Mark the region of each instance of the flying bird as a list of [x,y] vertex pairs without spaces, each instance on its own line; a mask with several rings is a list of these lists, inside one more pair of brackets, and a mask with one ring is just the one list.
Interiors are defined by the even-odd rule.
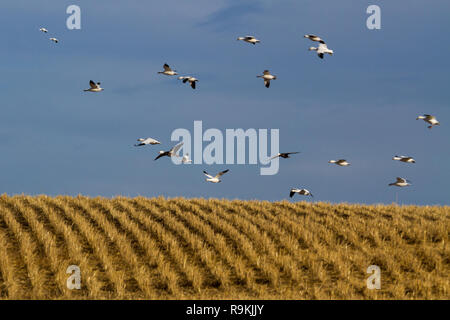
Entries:
[[310,34],[308,35],[304,35],[304,37],[309,39],[313,41],[324,43],[325,43],[324,40],[323,40],[319,37],[315,35]]
[[151,144],[149,145],[161,144],[158,140],[151,138],[140,138],[136,140],[140,142],[134,145],[135,146],[143,146]]
[[241,40],[252,44],[255,45],[256,43],[260,43],[260,40],[256,39],[254,36],[246,36],[244,37],[238,37],[237,40]]
[[435,116],[424,114],[426,115],[420,116],[419,116],[415,119],[417,120],[421,119],[430,124],[431,125],[427,127],[430,129],[434,126],[436,125],[440,125],[439,121],[437,120]]
[[199,80],[193,77],[189,76],[181,76],[177,78],[180,80],[182,80],[183,83],[185,83],[189,81],[190,84],[193,89],[197,88],[196,87],[196,82],[200,81]]
[[183,164],[192,163],[192,161],[189,157],[189,155],[187,152],[182,158],[182,160],[181,160]]
[[178,155],[176,154],[179,150],[183,144],[183,142],[181,142],[168,151],[160,151],[159,154],[154,160],[156,160],[164,156],[173,157]]
[[274,159],[278,157],[283,158],[290,158],[290,155],[293,154],[297,154],[300,152],[288,152],[286,153],[279,153],[276,155],[270,158],[269,161]]
[[412,157],[402,156],[397,156],[397,155],[393,157],[392,160],[395,160],[407,163],[415,163],[415,161]]
[[45,28],[43,27],[42,26],[39,30],[44,33],[47,33],[49,31]]
[[179,74],[174,70],[171,69],[167,63],[163,65],[164,71],[163,71],[158,72],[158,74],[162,74],[170,76],[177,75]]
[[277,77],[273,75],[270,74],[269,70],[264,70],[262,75],[257,76],[257,78],[263,78],[264,80],[265,87],[268,88],[270,87],[270,81],[273,80],[277,79]]
[[48,39],[54,42],[54,43],[58,43],[60,41],[56,38],[53,37],[51,38]]
[[93,80],[90,80],[90,88],[88,89],[83,90],[86,92],[88,91],[91,92],[100,92],[104,90],[104,89],[100,87],[100,82],[95,83]]
[[339,159],[341,160],[331,160],[327,162],[332,163],[333,163],[340,166],[348,166],[351,164],[344,159]]
[[334,51],[330,49],[329,50],[327,46],[324,42],[320,42],[319,46],[317,48],[315,47],[311,47],[310,46],[309,51],[317,51],[318,56],[322,59],[324,58],[324,54],[328,54],[333,55]]
[[313,197],[312,193],[308,190],[306,189],[292,188],[290,191],[290,196],[292,198],[296,192],[297,193],[300,195],[310,196]]
[[229,169],[220,172],[215,176],[214,177],[210,175],[205,171],[202,172],[208,177],[206,180],[206,181],[214,183],[218,183],[221,182],[220,178],[221,176],[229,171]]
[[397,177],[396,180],[396,182],[388,184],[390,185],[388,186],[392,186],[405,187],[411,185],[411,181],[408,180],[400,177]]

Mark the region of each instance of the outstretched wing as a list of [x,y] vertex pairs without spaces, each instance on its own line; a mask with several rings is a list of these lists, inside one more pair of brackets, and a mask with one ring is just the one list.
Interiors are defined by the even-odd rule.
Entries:
[[269,161],[274,159],[280,156],[279,154],[277,155],[276,155],[270,158]]
[[178,144],[171,149],[171,153],[174,154],[176,154],[184,143],[185,142],[182,142]]
[[270,74],[269,70],[264,70],[263,73],[265,75],[269,75]]
[[215,178],[217,178],[221,176],[229,171],[229,169],[227,169],[223,171],[218,173]]
[[324,54],[322,53],[318,53],[319,58],[323,59],[324,58]]
[[266,88],[269,88],[270,86],[270,80],[268,80],[264,79],[264,83]]
[[164,70],[167,71],[172,71],[168,64],[167,63],[163,65]]
[[297,154],[301,152],[287,152],[289,153],[284,153],[288,155],[293,154]]
[[213,179],[214,177],[210,175],[205,171],[202,172],[208,177],[208,178]]
[[148,139],[151,144],[160,144],[162,143],[157,140],[152,138],[150,138]]
[[91,79],[89,83],[91,88],[94,89],[98,87],[98,85],[92,80]]
[[196,81],[192,81],[191,83],[191,87],[194,89],[196,89]]
[[407,182],[406,179],[399,177],[396,178],[398,183],[406,183]]
[[290,192],[290,197],[292,198],[295,193],[292,189]]

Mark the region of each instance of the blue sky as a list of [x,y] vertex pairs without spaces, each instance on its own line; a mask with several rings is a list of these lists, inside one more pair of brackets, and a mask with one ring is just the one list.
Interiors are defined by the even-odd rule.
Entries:
[[[205,197],[278,200],[287,199],[291,187],[305,187],[314,193],[316,201],[374,203],[392,203],[397,195],[401,203],[450,205],[450,174],[448,166],[450,155],[449,62],[450,2],[441,0],[431,2],[414,0],[406,1],[230,1],[89,1],[85,0],[55,1],[3,0],[1,4],[3,48],[0,52],[0,90],[2,113],[0,120],[0,166],[2,173],[0,192],[11,194],[59,194],[101,196],[125,195]],[[204,129],[280,128],[280,151],[302,151],[298,156],[280,162],[280,172],[274,176],[260,176],[257,165],[174,166],[169,158],[152,161],[159,150],[171,148],[170,134],[177,128],[193,129],[193,120],[202,120]],[[200,78],[196,91],[174,79],[156,74],[166,62],[182,73]],[[335,54],[322,60],[306,49],[314,43],[302,37],[308,33],[321,35]],[[382,30],[368,30],[366,8],[372,4],[380,5],[382,15]],[[68,30],[66,8],[73,3],[81,7],[82,30]],[[219,185],[204,182],[203,169],[215,172],[227,168],[231,169]],[[424,113],[437,115],[442,125],[428,131],[426,123],[414,119]],[[268,89],[255,77],[267,68],[279,78]],[[154,137],[163,145],[143,148],[132,147],[138,137]],[[101,81],[105,91],[99,94],[84,93],[90,79]],[[412,180],[413,186],[401,189],[388,186],[398,175]],[[256,46],[236,41],[237,36],[253,34],[263,42]],[[418,163],[410,165],[390,160],[396,154],[413,156]],[[353,164],[347,168],[327,164],[328,159],[345,158]],[[41,25],[50,30],[48,36],[39,32]],[[53,35],[61,41],[56,45],[47,39]]]

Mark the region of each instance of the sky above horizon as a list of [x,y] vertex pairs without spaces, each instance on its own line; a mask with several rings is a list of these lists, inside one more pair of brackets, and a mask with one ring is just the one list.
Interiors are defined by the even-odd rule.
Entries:
[[[450,205],[450,172],[447,167],[450,156],[449,64],[450,1],[375,1],[213,0],[152,2],[148,1],[107,1],[5,0],[0,3],[3,26],[0,31],[4,46],[0,53],[0,94],[2,98],[2,115],[0,119],[0,163],[3,173],[0,182],[0,193],[105,196],[192,197],[275,200],[289,199],[289,188],[300,187],[310,190],[316,196],[311,199],[296,195],[291,201],[299,200],[362,203],[392,203],[398,196],[399,204]],[[281,159],[279,174],[261,177],[258,165],[175,165],[167,157],[154,161],[159,150],[167,150],[177,143],[170,141],[171,132],[180,127],[193,131],[194,120],[203,121],[203,129],[216,128],[225,133],[226,129],[280,129],[280,152],[301,151],[290,159]],[[157,74],[165,62],[179,72],[200,78],[196,91],[175,78]],[[322,60],[307,49],[317,44],[304,38],[304,34],[319,34],[335,52]],[[366,28],[367,7],[374,4],[381,7],[381,31]],[[81,30],[68,30],[66,8],[73,4],[81,7]],[[206,183],[202,170],[213,173],[230,168],[219,184]],[[434,114],[442,124],[429,131],[425,122],[415,120],[421,114]],[[256,76],[268,68],[277,78],[268,90]],[[161,145],[136,148],[132,145],[142,136],[161,140]],[[106,91],[99,93],[84,92],[90,79],[101,82]],[[398,176],[411,180],[413,185],[405,188],[387,187]],[[235,39],[249,33],[262,42],[254,46]],[[417,159],[414,165],[391,160],[394,155],[408,155]],[[353,165],[344,167],[328,164],[328,160],[345,158]],[[61,40],[57,45],[48,40],[52,35]],[[47,27],[49,34],[40,33],[39,27]]]

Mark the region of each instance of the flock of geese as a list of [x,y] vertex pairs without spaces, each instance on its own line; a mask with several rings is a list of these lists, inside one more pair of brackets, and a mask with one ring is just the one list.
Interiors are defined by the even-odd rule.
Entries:
[[[308,34],[303,37],[320,44],[316,47],[310,47],[308,51],[316,51],[319,58],[323,60],[325,54],[333,55],[334,51],[329,48],[323,39],[315,35]],[[163,157],[174,157],[181,158],[182,164],[187,164],[192,162],[187,153],[182,156],[177,154],[183,144],[183,141],[167,151],[160,151],[154,160],[157,160]],[[434,115],[423,114],[417,117],[416,120],[422,120],[429,124],[428,128],[430,129],[434,126],[441,125]],[[221,176],[228,172],[229,168],[213,176],[203,170],[207,182],[216,183],[221,183]],[[134,146],[138,147],[142,146],[162,144],[161,142],[153,138],[139,138]],[[268,70],[264,70],[262,75],[255,76],[263,79],[265,87],[269,88],[272,80],[276,80],[277,76],[271,74]],[[308,190],[304,188],[291,188],[289,196],[292,198],[296,194],[313,197],[313,194]],[[196,89],[196,83],[200,81],[192,76],[179,76],[178,79],[185,83],[189,83],[192,89]],[[395,182],[389,184],[389,186],[405,187],[411,185],[411,181],[401,177],[397,177]],[[105,89],[100,87],[101,83],[90,80],[89,84],[90,88],[83,90],[86,92],[100,92]],[[175,76],[179,74],[166,63],[162,66],[164,70],[156,73],[168,76]],[[246,42],[255,45],[262,41],[250,35],[243,37],[238,37],[237,40]],[[276,158],[288,159],[293,154],[297,154],[300,152],[287,152],[285,153],[279,153],[267,160],[270,161]],[[391,159],[406,163],[415,163],[415,160],[409,156],[396,156]],[[351,164],[345,159],[329,160],[328,163],[346,167]],[[48,39],[55,43],[59,43],[58,39],[52,37]],[[47,29],[43,27],[38,30],[44,33],[48,33]]]

